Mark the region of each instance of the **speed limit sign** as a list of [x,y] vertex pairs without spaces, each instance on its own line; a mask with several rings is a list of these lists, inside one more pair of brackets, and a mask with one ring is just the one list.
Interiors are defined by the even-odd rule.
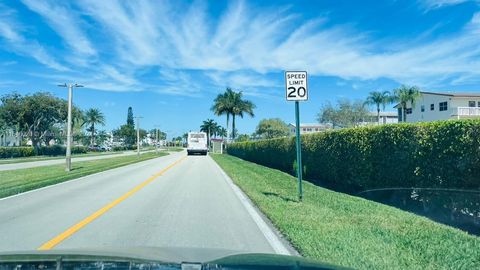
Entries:
[[304,101],[308,100],[307,76],[307,71],[285,71],[286,93],[286,97],[287,101]]

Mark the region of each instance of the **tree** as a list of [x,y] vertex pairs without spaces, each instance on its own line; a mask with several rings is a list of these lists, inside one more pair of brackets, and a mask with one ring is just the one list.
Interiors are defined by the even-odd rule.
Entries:
[[[49,93],[43,92],[38,92],[32,95],[22,96],[16,93],[4,96],[0,99],[2,103],[0,107],[0,119],[18,132],[25,134],[30,140],[37,153],[39,146],[46,136],[50,136],[56,129],[53,127],[58,127],[66,123],[67,113],[67,103],[65,100],[55,97]],[[74,106],[72,112],[80,111]]]
[[420,90],[418,87],[414,86],[409,86],[403,85],[398,88],[394,90],[394,95],[392,100],[397,102],[401,105],[402,109],[403,121],[406,122],[406,115],[407,103],[410,102],[413,109],[415,106],[415,102],[417,98],[422,94],[420,94]]
[[135,126],[133,112],[132,107],[128,107],[127,120],[127,125]]
[[233,92],[233,94],[230,101],[231,103],[232,108],[231,112],[232,116],[232,139],[235,140],[236,129],[235,128],[235,122],[236,116],[240,116],[242,119],[244,114],[248,114],[252,117],[254,117],[253,109],[256,107],[251,101],[245,100],[242,99],[243,94],[241,90],[240,92]]
[[203,121],[203,123],[200,127],[200,131],[206,132],[207,134],[207,140],[209,147],[210,145],[210,139],[212,132],[216,130],[218,126],[218,124],[212,119],[208,119],[205,121]]
[[223,127],[219,126],[217,131],[217,135],[221,137],[223,140],[226,136],[227,138],[227,129]]
[[264,119],[260,121],[256,128],[256,134],[265,139],[269,139],[278,137],[287,136],[289,135],[289,130],[288,126],[285,122],[278,118],[273,118],[269,119]]
[[234,94],[234,91],[230,88],[226,88],[225,92],[221,94],[218,94],[216,98],[214,99],[214,103],[211,109],[214,113],[216,116],[226,115],[226,125],[227,135],[225,136],[228,136],[229,123],[229,118],[232,113],[232,108],[231,101]]
[[250,136],[247,134],[240,134],[237,139],[236,141],[239,142],[243,142],[248,141],[250,140]]
[[133,125],[124,124],[126,125],[119,126],[121,127],[113,131],[113,135],[118,138],[120,138],[123,142],[123,144],[127,146],[131,146],[135,144],[136,142],[136,131]]
[[358,101],[352,102],[347,99],[343,99],[338,101],[335,107],[329,103],[325,103],[322,107],[317,117],[318,121],[321,123],[331,123],[334,127],[338,126],[343,127],[355,127],[360,125],[368,116],[368,111],[365,107],[364,102]]
[[84,120],[83,125],[84,125],[88,126],[87,131],[91,132],[91,138],[90,143],[91,145],[95,145],[95,125],[97,124],[101,125],[105,125],[105,117],[104,115],[99,109],[95,108],[91,108],[84,113]]
[[231,89],[232,88],[227,88],[223,94],[219,94],[214,100],[214,104],[211,109],[217,116],[223,115],[227,115],[227,134],[228,132],[229,124],[229,120],[230,114],[232,117],[232,139],[235,139],[235,120],[237,115],[243,118],[244,114],[247,114],[253,117],[254,115],[253,110],[256,106],[250,101],[242,99],[243,94],[242,91],[236,92]]
[[125,125],[120,126],[120,128],[113,131],[113,135],[116,137],[121,138],[123,141],[124,145],[131,146],[135,144],[136,144],[136,133],[133,115],[133,111],[131,107],[128,107],[127,120]]
[[367,98],[365,104],[370,105],[375,105],[377,110],[377,123],[380,123],[380,109],[381,105],[384,111],[387,103],[391,103],[392,99],[391,100],[390,92],[386,91],[381,92],[379,91],[372,91]]

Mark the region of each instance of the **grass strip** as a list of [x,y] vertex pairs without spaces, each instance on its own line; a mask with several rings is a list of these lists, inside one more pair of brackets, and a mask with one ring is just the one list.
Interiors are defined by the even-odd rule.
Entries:
[[[0,165],[5,164],[10,164],[26,162],[42,161],[46,160],[65,159],[64,155],[60,156],[36,156],[28,157],[14,158],[0,159]],[[106,155],[114,155],[121,154],[124,152],[122,151],[118,152],[91,152],[83,154],[72,154],[72,158],[83,157],[99,156]]]
[[480,238],[451,227],[434,222],[426,218],[375,202],[318,187],[308,182],[304,182],[304,202],[297,202],[297,179],[283,172],[262,166],[228,155],[210,155],[225,171],[232,179],[251,199],[303,256],[329,263],[359,269],[480,269]]
[[142,154],[138,157],[135,155],[116,157],[105,159],[77,162],[72,162],[72,170],[69,172],[65,172],[65,165],[63,164],[14,170],[0,171],[0,198],[39,188],[77,178],[91,174],[119,167],[143,161],[162,156],[168,155],[168,153],[162,152],[158,153],[150,152]]

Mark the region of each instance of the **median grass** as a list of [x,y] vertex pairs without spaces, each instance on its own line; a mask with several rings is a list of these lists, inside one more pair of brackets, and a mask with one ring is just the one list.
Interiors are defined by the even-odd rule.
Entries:
[[468,234],[456,229],[392,207],[319,187],[307,182],[303,182],[304,192],[304,202],[297,202],[297,179],[283,172],[265,167],[230,156],[217,154],[211,156],[249,197],[303,256],[338,265],[362,269],[480,269],[480,238]]
[[65,164],[58,165],[44,166],[32,168],[14,170],[0,171],[0,198],[39,188],[73,179],[95,173],[135,163],[162,156],[167,155],[169,153],[162,152],[158,153],[151,152],[142,154],[138,158],[136,155],[116,157],[105,159],[77,162],[72,162],[72,170],[69,172],[65,172]]
[[[61,155],[63,156],[33,156],[29,157],[11,158],[0,159],[0,165],[5,164],[10,164],[27,162],[31,162],[49,160],[61,159],[65,159],[65,155]],[[72,154],[72,157],[89,157],[93,156],[112,155],[121,154],[124,152],[88,152],[90,153],[80,154]]]

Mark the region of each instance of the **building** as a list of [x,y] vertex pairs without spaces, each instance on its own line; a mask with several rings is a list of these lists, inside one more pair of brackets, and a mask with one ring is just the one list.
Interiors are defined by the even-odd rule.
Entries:
[[[422,91],[420,97],[416,99],[414,106],[413,108],[410,102],[406,105],[406,122],[423,122],[440,120],[457,119],[480,118],[480,93],[460,93],[438,92],[426,92]],[[398,121],[403,122],[402,106],[398,104],[394,107],[398,109]]]
[[[307,123],[300,123],[300,134],[306,134],[320,132],[333,128],[331,124],[308,123]],[[296,125],[292,123],[291,122],[288,126],[290,130],[290,135],[295,135],[296,133]]]
[[20,144],[20,138],[13,129],[7,129],[5,130],[0,130],[0,146],[19,146]]
[[398,123],[398,113],[393,111],[394,112],[382,112],[381,110],[380,114],[380,118],[381,119],[377,120],[377,112],[370,112],[369,115],[369,119],[362,124],[369,125],[389,124]]

